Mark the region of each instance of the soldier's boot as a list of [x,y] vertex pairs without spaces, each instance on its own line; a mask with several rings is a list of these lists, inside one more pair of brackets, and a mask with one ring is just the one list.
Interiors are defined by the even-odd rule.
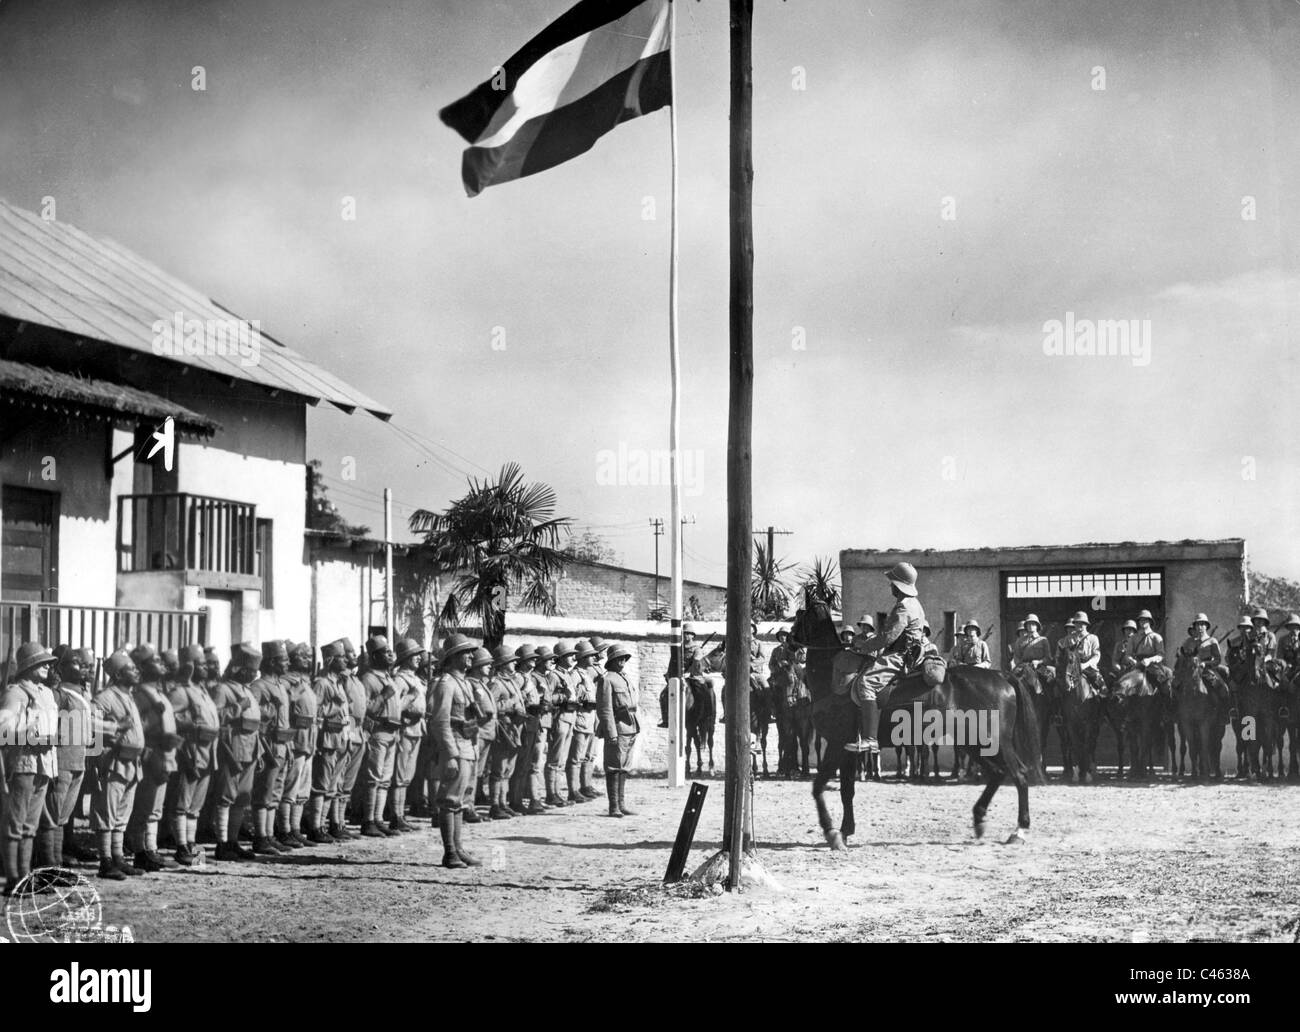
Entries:
[[[283,851],[290,851],[300,848],[299,844],[293,836],[290,823],[292,812],[292,803],[282,801],[276,811],[274,816],[275,828],[274,841],[277,847]],[[268,824],[272,818],[268,813]]]
[[180,866],[192,866],[197,858],[195,854],[191,853],[188,846],[188,821],[185,813],[174,814],[171,820],[172,836],[176,844],[174,859]]
[[608,816],[622,818],[624,815],[618,802],[618,780],[619,776],[617,772],[611,772],[607,770],[605,775],[606,787],[606,793],[608,801]]
[[4,897],[12,896],[20,879],[19,874],[19,859],[21,847],[21,840],[6,837],[0,847],[0,855],[2,855],[5,878]]
[[379,830],[387,836],[398,834],[395,830],[391,830],[385,827],[384,816],[390,792],[389,787],[385,786],[376,786],[376,799],[374,808],[372,812],[374,821]]
[[442,861],[442,867],[453,869],[461,869],[467,866],[458,854],[455,842],[455,830],[457,822],[457,815],[450,811],[443,811],[439,816],[438,823],[444,848],[444,855]]
[[393,788],[392,819],[390,823],[390,827],[400,833],[412,832],[417,829],[405,819],[405,813],[407,806],[408,786],[401,786]]
[[626,771],[620,771],[618,775],[617,789],[618,793],[619,807],[624,816],[636,816],[635,811],[630,810],[626,802],[626,786],[628,775]]
[[98,876],[106,880],[122,881],[127,879],[127,875],[117,867],[112,856],[111,841],[111,832],[98,832],[97,837],[99,848],[99,865]]
[[243,831],[247,807],[236,805],[225,808],[229,815],[223,835],[223,839],[234,851],[234,860],[250,861],[256,858],[252,850],[239,845],[239,838]]
[[513,814],[505,807],[505,787],[500,778],[492,778],[491,791],[492,804],[489,815],[494,819],[510,819]]
[[580,792],[578,764],[570,763],[566,768],[568,788],[568,801],[572,803],[585,803],[591,801]]
[[71,818],[63,830],[63,853],[75,860],[81,862],[95,861],[100,859],[98,852],[81,845],[76,840],[74,830],[74,822]]
[[454,832],[454,843],[457,855],[466,866],[481,866],[481,862],[471,854],[467,853],[462,845],[462,835],[464,819],[464,810],[455,813]]
[[544,771],[546,797],[545,802],[548,806],[555,807],[563,807],[568,805],[566,801],[561,798],[556,790],[557,776],[558,772],[548,768]]
[[126,860],[124,849],[124,837],[122,832],[115,831],[111,833],[110,846],[110,854],[115,867],[123,874],[130,877],[142,876],[146,873]]
[[295,801],[290,805],[289,836],[299,847],[314,845],[306,835],[303,825],[305,807],[304,803]]
[[175,870],[179,868],[179,864],[169,857],[165,856],[158,851],[158,839],[159,821],[150,820],[146,826],[145,839],[145,849],[153,863],[159,865],[159,870]]
[[199,817],[187,817],[186,824],[187,835],[186,844],[187,851],[198,861],[202,859],[202,850],[198,844],[199,826]]
[[580,768],[580,793],[585,796],[588,800],[593,800],[599,798],[599,793],[594,786],[593,781],[593,773],[594,763],[591,761],[583,761]]
[[550,808],[539,800],[535,798],[530,801],[527,809],[523,812],[527,815],[544,815],[550,812]]
[[317,844],[329,844],[335,841],[331,834],[322,829],[322,823],[326,800],[324,796],[315,795],[310,798],[310,806],[308,818],[308,836],[311,841]]

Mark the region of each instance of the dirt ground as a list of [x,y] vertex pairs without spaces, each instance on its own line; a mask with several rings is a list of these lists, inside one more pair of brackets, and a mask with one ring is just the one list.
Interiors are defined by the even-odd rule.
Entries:
[[[1082,787],[1056,783],[1031,791],[1033,829],[1026,845],[999,845],[1015,824],[1015,792],[1000,791],[990,812],[990,840],[974,842],[968,814],[979,789],[969,784],[858,783],[858,834],[849,853],[832,854],[819,835],[807,781],[760,780],[756,789],[756,822],[761,860],[783,889],[698,899],[659,890],[686,795],[660,778],[629,782],[629,804],[639,811],[635,818],[607,819],[602,800],[543,816],[468,826],[465,840],[486,862],[481,869],[444,871],[438,834],[422,819],[417,834],[313,848],[249,864],[210,864],[202,871],[157,874],[123,883],[99,883],[106,923],[127,923],[141,941],[696,940],[907,940],[1294,941],[1300,933],[1300,785],[1183,785],[1167,780],[1132,787],[1111,782]],[[688,872],[718,848],[724,784],[712,779]]]

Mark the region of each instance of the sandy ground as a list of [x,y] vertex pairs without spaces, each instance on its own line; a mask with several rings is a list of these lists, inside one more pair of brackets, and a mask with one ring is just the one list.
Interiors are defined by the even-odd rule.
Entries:
[[[307,849],[250,864],[210,864],[202,871],[158,874],[124,883],[100,883],[105,922],[128,923],[143,941],[712,940],[1094,940],[1109,941],[1218,940],[1293,941],[1300,932],[1300,785],[1184,785],[1166,780],[1140,786],[1106,783],[1082,787],[1054,783],[1032,791],[1033,830],[1026,846],[997,845],[1015,825],[1015,792],[1000,792],[990,813],[990,839],[978,844],[971,837],[969,811],[979,790],[970,784],[859,783],[858,833],[849,852],[833,855],[821,841],[807,781],[760,781],[755,792],[760,858],[783,890],[704,898],[670,897],[658,889],[687,794],[662,780],[638,779],[629,783],[629,801],[639,815],[619,821],[603,816],[604,800],[546,815],[467,827],[466,842],[486,861],[482,869],[444,871],[438,834],[422,819],[417,834]],[[716,850],[722,819],[722,781],[712,780],[688,871]]]

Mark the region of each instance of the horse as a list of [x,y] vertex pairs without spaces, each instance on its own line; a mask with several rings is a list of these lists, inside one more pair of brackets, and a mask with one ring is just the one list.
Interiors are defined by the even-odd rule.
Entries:
[[684,683],[687,690],[683,693],[686,707],[685,766],[689,771],[690,750],[694,744],[696,756],[696,774],[703,774],[703,748],[707,745],[709,773],[714,773],[715,765],[713,751],[715,726],[717,722],[716,703],[713,686],[706,676],[693,674],[687,676]]
[[[949,667],[943,683],[932,689],[918,673],[905,676],[893,686],[881,712],[897,712],[911,707],[915,702],[928,703],[983,719],[996,730],[997,746],[993,753],[979,758],[988,780],[972,811],[974,835],[979,839],[985,834],[987,809],[998,787],[1009,777],[1016,786],[1018,799],[1018,824],[1008,843],[1025,842],[1030,824],[1028,785],[1043,782],[1033,700],[1020,686],[991,669],[964,665]],[[835,693],[835,659],[844,654],[829,607],[823,602],[812,602],[796,614],[790,637],[807,648],[807,683],[813,698],[813,723],[828,745],[812,787],[820,828],[832,851],[848,849],[848,840],[855,832],[854,800],[856,755],[843,747],[856,737],[859,724],[858,708],[849,695]],[[835,830],[823,795],[831,775],[838,770],[843,813],[840,827]]]
[[1051,728],[1056,725],[1062,756],[1063,775],[1068,779],[1073,767],[1068,733],[1065,726],[1062,710],[1058,676],[1055,668],[1045,664],[1037,668],[1026,662],[1016,671],[1015,678],[1023,690],[1034,699],[1040,755],[1045,755]]
[[[763,682],[760,676],[750,673],[750,715],[751,733],[756,736],[761,754],[763,777],[770,777],[767,757],[768,729],[773,720],[775,709],[772,690],[769,685]],[[753,774],[758,775],[759,755],[752,755]]]
[[1170,704],[1168,686],[1148,677],[1144,669],[1135,667],[1120,675],[1115,686],[1115,695],[1122,699],[1125,715],[1124,726],[1130,753],[1128,780],[1138,780],[1151,776],[1154,771],[1152,753],[1157,743],[1163,743],[1163,715]]
[[769,683],[773,708],[778,730],[778,775],[792,776],[801,771],[803,777],[809,777],[813,732],[811,717],[811,701],[806,691],[802,691],[802,676],[797,670],[779,665],[773,670]]
[[1102,700],[1093,683],[1082,668],[1077,656],[1066,652],[1059,669],[1057,683],[1063,686],[1060,696],[1062,719],[1061,727],[1068,744],[1067,764],[1062,771],[1067,782],[1071,774],[1069,759],[1073,759],[1077,765],[1078,784],[1085,784],[1096,778],[1095,749],[1100,725]]
[[[1196,657],[1180,653],[1175,663],[1174,680],[1174,707],[1181,740],[1185,750],[1190,744],[1190,773],[1193,780],[1201,780],[1208,775],[1217,778],[1222,777],[1219,753],[1223,729],[1220,692],[1224,690],[1216,673],[1202,669]],[[1183,767],[1180,760],[1180,775]]]
[[[1242,734],[1246,744],[1246,756],[1250,771],[1258,781],[1272,780],[1273,776],[1273,753],[1278,736],[1277,721],[1279,706],[1284,694],[1279,691],[1276,666],[1261,654],[1251,654],[1238,668],[1238,697],[1243,727]],[[1253,739],[1244,733],[1249,720],[1253,729]]]
[[1100,729],[1103,724],[1110,728],[1116,742],[1117,768],[1116,776],[1123,779],[1125,772],[1124,751],[1125,737],[1124,723],[1125,717],[1124,700],[1114,693],[1118,677],[1107,677],[1107,683],[1111,691],[1102,697],[1100,707],[1100,718],[1097,737],[1094,744],[1100,741]]
[[1300,669],[1294,676],[1286,682],[1278,710],[1279,725],[1278,742],[1280,749],[1282,731],[1284,728],[1288,739],[1289,753],[1288,780],[1295,781],[1300,780],[1300,714]]

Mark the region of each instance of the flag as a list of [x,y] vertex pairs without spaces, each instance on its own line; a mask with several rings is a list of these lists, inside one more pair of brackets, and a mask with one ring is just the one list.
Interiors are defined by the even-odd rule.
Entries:
[[581,0],[501,65],[490,79],[440,112],[441,119],[472,145],[463,153],[462,178],[469,197],[475,196],[485,188],[549,169],[589,150],[599,138],[623,122],[671,104],[672,92],[669,58],[669,0]]

